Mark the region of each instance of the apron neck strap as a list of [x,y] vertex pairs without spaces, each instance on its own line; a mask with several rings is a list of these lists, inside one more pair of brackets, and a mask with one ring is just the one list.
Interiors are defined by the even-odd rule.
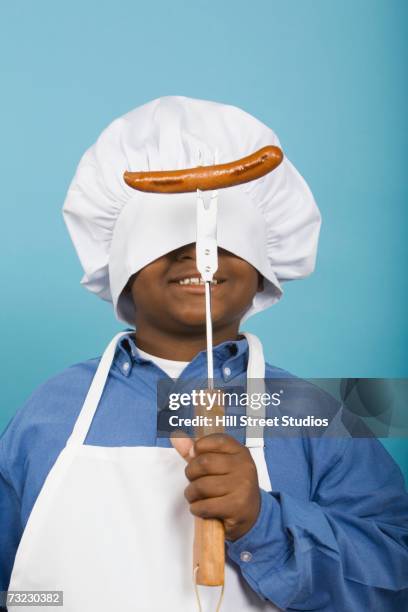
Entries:
[[[265,393],[265,362],[262,344],[258,337],[253,334],[246,332],[241,332],[246,338],[248,343],[249,353],[247,372],[247,392],[250,398],[255,392],[259,397],[259,394]],[[264,447],[264,427],[251,425],[246,427],[246,434],[245,438],[247,447]],[[249,405],[247,408],[247,414],[261,418],[265,418],[265,406],[255,409]]]
[[247,379],[264,379],[265,375],[265,363],[262,343],[256,335],[248,332],[239,332],[246,337],[249,349],[249,355],[247,369]]
[[111,341],[105,350],[102,356],[96,372],[93,379],[78,418],[76,422],[73,430],[67,442],[67,445],[83,445],[95,413],[101,398],[106,383],[116,350],[118,340],[129,333],[129,331],[117,333]]

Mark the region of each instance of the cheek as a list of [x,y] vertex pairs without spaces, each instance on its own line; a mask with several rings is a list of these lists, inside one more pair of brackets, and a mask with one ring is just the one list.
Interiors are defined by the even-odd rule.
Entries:
[[135,304],[143,308],[147,305],[157,302],[157,295],[159,291],[158,281],[150,274],[144,274],[142,270],[135,280],[132,286],[131,291],[132,298]]
[[229,277],[228,288],[226,284],[225,292],[220,292],[219,299],[214,298],[213,302],[214,308],[214,316],[223,312],[227,312],[231,314],[237,314],[242,313],[249,308],[258,289],[258,272],[252,268],[247,266],[232,271]]
[[238,283],[231,295],[232,300],[236,303],[239,309],[249,306],[252,302],[257,290],[257,282],[254,283],[252,278],[240,281],[242,282]]
[[234,289],[244,296],[253,296],[256,292],[258,288],[259,278],[257,270],[248,264],[242,265],[236,265],[236,269],[234,272]]

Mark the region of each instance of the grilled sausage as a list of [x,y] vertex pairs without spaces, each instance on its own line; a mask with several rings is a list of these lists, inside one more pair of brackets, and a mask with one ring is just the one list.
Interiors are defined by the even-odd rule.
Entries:
[[281,163],[283,156],[281,149],[275,146],[266,146],[247,156],[229,163],[207,166],[200,166],[192,168],[168,171],[124,172],[123,178],[128,185],[137,190],[155,193],[177,193],[192,192],[198,189],[205,191],[228,187],[248,182],[261,177],[273,170]]

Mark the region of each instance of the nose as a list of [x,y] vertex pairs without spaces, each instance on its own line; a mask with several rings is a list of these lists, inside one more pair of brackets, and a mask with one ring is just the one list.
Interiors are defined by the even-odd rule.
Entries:
[[183,246],[176,250],[176,254],[175,252],[177,262],[178,261],[189,260],[195,260],[196,258],[196,247],[195,243],[190,243],[190,244]]

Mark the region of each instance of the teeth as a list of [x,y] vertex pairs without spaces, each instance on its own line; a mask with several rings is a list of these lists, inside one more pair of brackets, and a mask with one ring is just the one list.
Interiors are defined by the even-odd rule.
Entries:
[[[196,277],[190,277],[192,278],[188,278],[180,280],[177,282],[181,285],[204,285],[204,282],[201,277],[200,279]],[[214,279],[210,283],[216,285],[218,280]]]

